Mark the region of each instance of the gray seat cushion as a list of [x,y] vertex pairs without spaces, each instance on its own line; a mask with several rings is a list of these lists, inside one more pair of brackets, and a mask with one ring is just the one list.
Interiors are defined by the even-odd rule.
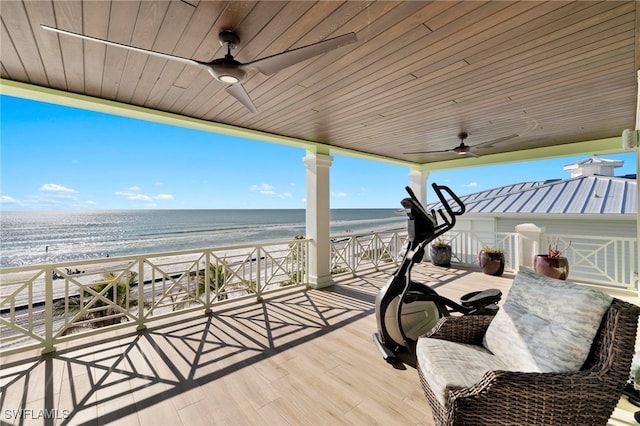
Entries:
[[418,365],[430,387],[441,404],[445,406],[449,390],[468,387],[480,381],[487,371],[498,370],[505,370],[506,366],[500,359],[481,346],[457,343],[435,338],[420,338],[417,343],[416,349]]

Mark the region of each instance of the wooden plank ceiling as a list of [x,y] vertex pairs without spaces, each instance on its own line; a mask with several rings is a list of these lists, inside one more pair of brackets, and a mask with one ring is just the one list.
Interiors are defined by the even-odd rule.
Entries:
[[[1,1],[1,74],[2,78],[292,137],[413,162],[430,163],[457,157],[456,152],[411,154],[405,152],[452,149],[459,143],[457,135],[462,129],[470,133],[466,143],[472,145],[509,137],[501,142],[476,148],[476,154],[489,154],[619,136],[624,128],[634,128],[637,91],[639,3],[634,1],[578,2],[447,1],[443,2],[397,1],[138,1],[16,1]],[[221,57],[226,53],[217,40],[221,30],[234,30],[242,40],[232,55],[243,63],[355,31],[359,41],[285,69],[269,77],[253,71],[244,85],[259,111],[251,113],[224,90],[225,86],[200,68],[43,30],[41,24],[116,42],[204,62]]]

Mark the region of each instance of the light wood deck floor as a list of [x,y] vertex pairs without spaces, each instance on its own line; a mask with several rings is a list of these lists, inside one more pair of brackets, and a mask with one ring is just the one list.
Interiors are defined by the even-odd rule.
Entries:
[[[34,352],[2,358],[0,374],[0,422],[6,424],[231,425],[433,425],[431,414],[414,368],[397,369],[384,362],[371,339],[376,328],[374,298],[391,273],[392,269],[336,279],[337,285],[325,290],[290,289],[267,296],[262,303],[247,301],[218,306],[211,317],[196,314],[158,322],[142,333],[117,331],[77,341],[46,356]],[[470,269],[441,269],[426,264],[415,267],[413,279],[429,282],[440,294],[456,299],[466,292],[487,288],[500,288],[506,297],[513,276],[491,277]],[[53,410],[58,419],[46,420],[42,410]]]

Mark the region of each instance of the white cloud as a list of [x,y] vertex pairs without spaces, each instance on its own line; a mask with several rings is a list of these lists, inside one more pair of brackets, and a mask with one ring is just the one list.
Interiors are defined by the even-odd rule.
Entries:
[[264,184],[256,185],[252,185],[250,188],[251,191],[257,191],[261,193],[273,194],[274,193],[272,185],[266,184],[262,183]]
[[51,184],[45,184],[40,187],[40,190],[43,191],[48,192],[65,193],[74,194],[78,192],[74,190],[60,185],[49,183]]
[[159,194],[153,197],[153,198],[157,200],[173,200],[174,198],[175,197],[171,194]]
[[[128,187],[126,191],[119,191],[115,192],[115,195],[125,197],[129,200],[134,201],[139,201],[150,202],[154,200],[173,200],[174,196],[171,194],[160,194],[153,196],[148,195],[140,193],[140,187],[136,186]],[[150,206],[156,206],[154,204]]]
[[127,199],[134,201],[152,201],[152,198],[146,195],[142,194],[132,194],[128,196],[127,195]]
[[249,189],[252,191],[257,192],[263,195],[279,197],[280,198],[288,198],[292,197],[292,194],[288,192],[280,193],[274,190],[273,186],[269,184],[264,183],[259,185],[251,185]]
[[466,185],[465,186],[469,188],[479,188],[480,186],[480,184],[476,182],[471,182]]
[[7,196],[4,195],[0,196],[0,202],[3,203],[19,203],[19,201],[10,196]]
[[347,197],[349,197],[349,194],[345,192],[331,192],[331,196],[336,197],[342,198]]
[[76,190],[61,185],[50,183],[41,186],[39,189],[42,193],[47,194],[43,196],[49,199],[49,201],[58,203],[53,199],[67,199],[76,200],[78,199]]

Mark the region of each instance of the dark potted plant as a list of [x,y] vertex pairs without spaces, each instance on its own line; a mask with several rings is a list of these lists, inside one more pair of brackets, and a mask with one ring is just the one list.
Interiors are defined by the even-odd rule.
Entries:
[[451,248],[450,244],[441,238],[437,238],[430,246],[430,257],[432,262],[434,266],[450,267],[451,263]]
[[478,261],[483,273],[488,275],[499,276],[503,275],[505,264],[503,249],[486,246],[482,248],[478,254]]
[[571,245],[571,241],[568,246],[561,250],[558,247],[559,238],[558,237],[554,243],[549,243],[548,248],[548,252],[545,254],[539,254],[534,257],[534,271],[539,274],[553,278],[563,280],[567,279],[569,271],[569,266],[568,259],[562,255]]

